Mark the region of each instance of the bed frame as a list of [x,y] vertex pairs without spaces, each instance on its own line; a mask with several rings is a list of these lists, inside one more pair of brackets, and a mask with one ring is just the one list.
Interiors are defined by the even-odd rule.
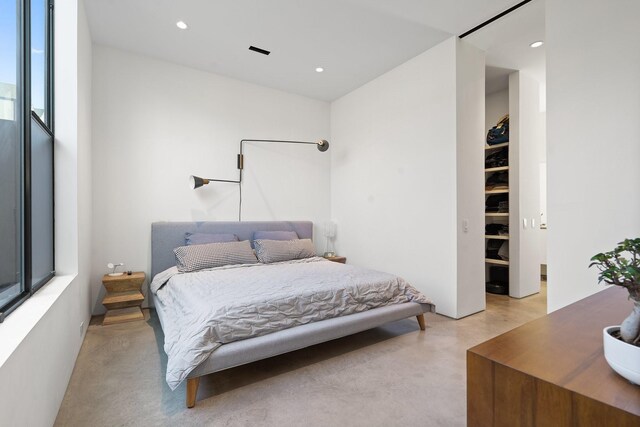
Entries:
[[[217,349],[187,377],[186,398],[186,405],[189,409],[195,406],[199,380],[201,376],[282,354],[363,331],[390,322],[416,316],[421,330],[426,330],[424,313],[434,310],[432,305],[412,302],[373,309],[363,312],[303,325],[261,336],[225,344]],[[174,247],[184,246],[184,236],[186,232],[218,233],[234,233],[242,240],[252,240],[254,231],[295,230],[300,238],[312,238],[313,230],[313,223],[308,221],[288,222],[275,222],[157,222],[152,224],[152,252],[151,277],[175,265]],[[164,310],[161,302],[153,296],[153,301],[161,324],[164,329]]]

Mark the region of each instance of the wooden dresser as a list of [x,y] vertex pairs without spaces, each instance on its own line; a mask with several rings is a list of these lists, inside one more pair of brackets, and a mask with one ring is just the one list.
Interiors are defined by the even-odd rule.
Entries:
[[626,289],[609,288],[537,320],[531,322],[468,350],[467,355],[467,418],[469,427],[478,426],[535,426],[544,427],[594,426],[640,427],[640,386],[633,385],[612,370],[604,359],[602,332],[603,327],[619,324],[631,310],[632,304],[628,301]]

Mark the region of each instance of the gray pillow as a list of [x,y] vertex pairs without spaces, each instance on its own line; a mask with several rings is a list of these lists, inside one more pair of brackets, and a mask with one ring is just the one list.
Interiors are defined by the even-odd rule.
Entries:
[[174,253],[176,258],[176,266],[180,272],[190,272],[208,268],[220,267],[225,265],[246,264],[256,264],[257,260],[250,245],[249,241],[241,241],[237,242],[228,242],[186,246],[182,246],[174,249]]
[[315,247],[310,239],[286,240],[287,241],[267,240],[259,239],[254,241],[256,255],[261,263],[270,263],[298,259],[307,258],[316,256]]
[[295,231],[255,231],[253,237],[254,240],[276,240],[280,241],[285,240],[295,240],[300,238]]
[[193,245],[215,243],[227,242],[231,242],[238,241],[238,237],[234,234],[224,234],[202,233],[194,233],[187,232],[185,235],[185,245]]

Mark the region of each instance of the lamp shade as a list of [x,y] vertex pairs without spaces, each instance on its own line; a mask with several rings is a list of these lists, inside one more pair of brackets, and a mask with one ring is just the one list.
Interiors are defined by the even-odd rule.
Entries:
[[316,143],[319,151],[324,152],[328,150],[329,148],[329,142],[326,140],[318,140]]
[[189,184],[191,189],[195,189],[203,186],[209,183],[209,180],[201,178],[202,177],[194,176],[193,175],[189,177]]
[[336,223],[332,221],[328,221],[324,223],[323,232],[324,236],[328,238],[334,238],[336,235]]

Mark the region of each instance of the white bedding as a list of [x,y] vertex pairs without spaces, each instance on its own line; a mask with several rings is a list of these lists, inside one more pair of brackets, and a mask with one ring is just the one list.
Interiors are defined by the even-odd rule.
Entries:
[[164,347],[168,357],[166,380],[171,389],[175,389],[184,379],[218,347],[226,343],[262,335],[308,323],[356,313],[383,306],[412,302],[427,304],[435,311],[433,303],[413,287],[397,276],[372,270],[332,262],[318,257],[272,264],[256,264],[224,267],[180,274],[175,267],[156,275],[151,284],[151,290],[163,305],[165,342]]

